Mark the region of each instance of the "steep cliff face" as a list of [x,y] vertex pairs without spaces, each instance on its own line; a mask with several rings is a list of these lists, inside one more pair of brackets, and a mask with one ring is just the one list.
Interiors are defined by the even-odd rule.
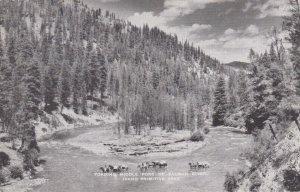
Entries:
[[241,183],[238,191],[242,192],[247,191],[275,192],[284,191],[300,191],[300,179],[299,175],[300,171],[300,133],[295,123],[290,126],[288,133],[285,138],[278,143],[269,157],[257,169],[252,171],[247,174]]

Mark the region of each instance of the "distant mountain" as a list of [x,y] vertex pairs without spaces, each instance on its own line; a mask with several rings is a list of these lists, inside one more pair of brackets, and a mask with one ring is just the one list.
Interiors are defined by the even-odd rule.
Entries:
[[236,69],[243,70],[249,70],[250,66],[250,63],[243,62],[237,61],[233,61],[235,62],[231,62],[224,65],[226,65],[232,67]]

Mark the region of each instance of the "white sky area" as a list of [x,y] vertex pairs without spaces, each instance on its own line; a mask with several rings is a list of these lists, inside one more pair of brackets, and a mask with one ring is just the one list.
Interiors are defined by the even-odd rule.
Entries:
[[270,43],[269,33],[274,26],[281,30],[282,16],[287,15],[289,9],[288,0],[83,0],[92,7],[97,7],[113,11],[122,18],[127,19],[135,25],[140,26],[147,24],[151,27],[158,27],[168,33],[175,34],[183,41],[187,39],[196,46],[200,46],[207,54],[218,59],[222,62],[241,61],[248,62],[248,54],[251,47],[257,52],[264,52],[269,47]]

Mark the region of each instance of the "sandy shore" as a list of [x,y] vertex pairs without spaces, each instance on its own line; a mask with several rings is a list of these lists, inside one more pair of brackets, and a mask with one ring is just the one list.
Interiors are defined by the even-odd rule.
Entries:
[[190,131],[181,131],[167,132],[162,130],[158,127],[152,130],[147,130],[147,132],[140,135],[130,134],[126,135],[122,133],[119,134],[117,130],[116,130],[117,124],[105,127],[98,128],[99,130],[86,133],[74,138],[68,140],[67,143],[71,145],[79,147],[95,153],[99,155],[109,156],[110,155],[123,155],[128,157],[143,156],[158,156],[160,157],[177,156],[185,155],[194,151],[204,146],[209,138],[207,134],[205,141],[201,142],[191,142],[189,139],[191,134]]

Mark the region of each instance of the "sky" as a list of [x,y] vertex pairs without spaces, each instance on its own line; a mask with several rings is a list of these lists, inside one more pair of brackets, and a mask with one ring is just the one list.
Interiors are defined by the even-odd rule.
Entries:
[[235,61],[241,61],[248,62],[248,57],[249,51],[252,47],[256,52],[264,52],[270,46],[270,33],[273,27],[277,27],[280,31],[282,24],[282,16],[287,15],[289,9],[288,0],[82,0],[92,8],[100,8],[114,12],[119,18],[126,19],[138,26],[142,26],[147,23],[150,27],[156,26],[168,33],[173,34],[177,34],[178,38],[183,41],[188,40],[196,46],[199,46],[209,55],[216,58],[224,63]]

